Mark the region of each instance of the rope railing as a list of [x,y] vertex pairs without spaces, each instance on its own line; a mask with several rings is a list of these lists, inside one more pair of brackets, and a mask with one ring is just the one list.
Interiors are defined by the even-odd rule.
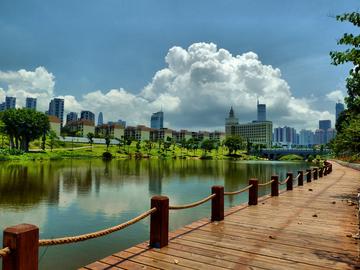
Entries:
[[283,182],[279,181],[279,184],[282,185],[286,184],[289,180],[290,178],[290,176],[288,176]]
[[259,183],[258,186],[266,186],[274,182],[274,180],[271,180],[265,183]]
[[5,248],[0,249],[0,257],[4,257],[8,255],[8,253],[9,255],[11,251],[9,247],[5,247]]
[[193,203],[181,205],[170,205],[169,208],[171,210],[178,210],[192,208],[202,204],[210,200],[216,196],[216,194],[212,194],[207,197],[198,201],[197,201]]
[[[145,212],[123,223],[101,230],[90,233],[74,236],[51,239],[43,239],[39,240],[39,228],[31,224],[21,224],[7,228],[3,232],[4,238],[3,240],[4,246],[0,251],[0,258],[9,257],[3,261],[3,269],[10,270],[17,270],[38,269],[38,264],[39,258],[38,247],[73,243],[101,237],[123,229],[136,223],[150,216],[150,230],[149,247],[160,248],[168,246],[169,236],[169,210],[176,210],[192,208],[211,200],[211,222],[216,222],[224,220],[225,215],[224,208],[224,195],[236,195],[248,191],[248,206],[257,205],[260,193],[258,187],[265,186],[271,184],[271,196],[279,196],[279,192],[280,186],[277,184],[283,185],[287,183],[286,190],[292,190],[293,173],[289,172],[286,179],[282,182],[279,181],[278,175],[272,175],[270,181],[260,184],[256,178],[249,179],[248,186],[236,191],[224,192],[224,186],[212,186],[210,195],[198,201],[189,204],[179,205],[169,205],[169,198],[166,196],[153,196],[151,199],[151,208]],[[309,170],[305,173],[302,171],[298,171],[298,175],[293,179],[298,179],[299,186],[303,184],[303,176],[308,176],[307,182],[311,182],[311,177],[314,170]],[[332,172],[332,166],[330,162],[320,169],[326,172],[324,176]],[[18,266],[23,260],[26,257],[26,263],[19,268]],[[5,245],[11,242],[11,248]],[[21,239],[21,244],[18,244],[18,239]]]
[[246,191],[250,189],[253,185],[251,185],[253,184],[249,185],[244,188],[237,191],[229,192],[224,192],[224,195],[236,195]]
[[155,207],[128,221],[118,225],[109,228],[94,232],[86,234],[76,236],[66,237],[51,239],[45,239],[39,240],[39,246],[59,245],[73,243],[87,240],[95,238],[109,234],[123,229],[131,225],[136,223],[141,220],[147,217],[158,210]]

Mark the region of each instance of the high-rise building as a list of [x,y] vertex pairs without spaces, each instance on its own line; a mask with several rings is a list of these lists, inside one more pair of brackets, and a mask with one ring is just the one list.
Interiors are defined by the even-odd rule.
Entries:
[[320,136],[320,134],[324,137],[321,139],[318,138],[316,142],[316,143],[321,144],[325,144],[329,142],[330,140],[327,135],[328,135],[328,130],[331,129],[331,120],[319,120],[319,130],[322,130],[322,132],[318,132],[314,135],[319,136]]
[[117,122],[118,124],[124,127],[126,127],[126,121],[125,121],[121,119],[120,118]]
[[321,129],[325,131],[330,128],[331,128],[331,120],[319,120],[319,129]]
[[70,123],[78,120],[78,116],[76,112],[71,112],[67,114],[66,117],[66,124],[69,124]]
[[285,145],[293,145],[298,144],[297,134],[295,129],[291,127],[283,126],[285,127],[279,127],[274,129],[274,137],[273,141],[278,144]]
[[266,145],[266,147],[270,147],[272,143],[272,121],[255,121],[251,123],[239,124],[238,120],[235,116],[233,108],[231,107],[229,115],[225,120],[225,130],[226,136],[240,136],[247,141],[252,142],[250,143],[257,144]]
[[90,111],[81,111],[80,118],[80,120],[86,120],[91,122],[91,123],[95,124],[95,114]]
[[55,98],[50,101],[49,106],[48,115],[52,115],[57,117],[60,119],[61,125],[62,127],[63,125],[64,107],[64,99],[59,98]]
[[36,98],[28,97],[27,96],[26,101],[25,108],[30,109],[36,110],[37,104],[37,100]]
[[1,102],[3,103],[0,103],[0,112],[3,111],[5,111],[5,102]]
[[16,97],[12,97],[6,96],[5,101],[5,110],[10,109],[14,109],[16,106]]
[[160,112],[153,113],[151,117],[151,128],[158,129],[162,129],[163,127],[164,113],[162,111],[158,111]]
[[335,104],[337,105],[335,107],[336,113],[336,123],[337,121],[337,120],[341,112],[344,111],[344,104],[339,102]]
[[315,144],[322,145],[320,144],[324,144],[326,143],[325,140],[326,136],[325,135],[325,131],[322,129],[318,129],[315,131],[315,135],[314,138]]
[[299,145],[306,146],[310,147],[310,146],[314,145],[314,135],[313,131],[309,130],[301,129],[299,135]]
[[266,104],[260,104],[258,99],[257,104],[257,121],[266,121]]
[[98,126],[99,126],[103,125],[104,121],[103,123],[103,114],[101,111],[98,115],[98,124],[97,122]]

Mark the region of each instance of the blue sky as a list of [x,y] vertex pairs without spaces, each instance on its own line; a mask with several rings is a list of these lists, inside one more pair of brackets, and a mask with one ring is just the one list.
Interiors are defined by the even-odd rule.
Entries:
[[[305,98],[313,102],[317,110],[334,114],[334,103],[325,96],[336,90],[345,90],[344,83],[349,67],[335,67],[330,65],[329,51],[337,49],[336,40],[345,32],[354,32],[358,31],[349,24],[337,22],[333,16],[348,11],[356,11],[359,7],[358,1],[343,1],[325,0],[305,1],[263,0],[235,1],[225,0],[217,1],[121,0],[87,1],[1,0],[0,5],[0,71],[5,72],[21,70],[32,71],[41,66],[54,76],[55,85],[50,94],[58,96],[72,95],[76,101],[73,110],[79,109],[85,106],[83,96],[98,90],[105,94],[110,90],[124,88],[127,93],[137,95],[152,81],[155,73],[169,66],[164,59],[170,48],[177,46],[186,49],[192,44],[200,42],[216,44],[218,49],[223,48],[235,56],[251,51],[257,54],[261,64],[281,69],[281,78],[286,81],[290,88],[292,97],[300,99]],[[131,121],[131,117],[119,111],[118,115],[105,115],[105,120],[117,120],[109,118],[127,118]],[[6,94],[11,87],[9,81],[0,79],[0,85]],[[169,126],[178,127],[175,123],[176,118],[169,112]],[[239,114],[244,113],[244,120],[252,120],[250,115],[238,108]],[[134,123],[145,121],[138,117],[133,119]],[[213,126],[221,126],[218,117]],[[292,124],[283,120],[278,120],[279,124]],[[305,124],[294,123],[294,126],[305,127]],[[220,119],[225,118],[224,111]]]

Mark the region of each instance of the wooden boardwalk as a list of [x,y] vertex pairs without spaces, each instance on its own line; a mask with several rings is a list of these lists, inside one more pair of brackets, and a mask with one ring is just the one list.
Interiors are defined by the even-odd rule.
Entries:
[[81,268],[85,270],[106,269],[277,269],[360,269],[358,240],[354,237],[358,232],[358,223],[356,197],[360,183],[360,172],[339,165],[335,163],[331,174],[310,183],[304,183],[304,187],[297,187],[292,191],[282,192],[279,197],[262,197],[257,206],[241,205],[228,210],[224,221],[211,223],[208,219],[203,219],[171,233],[169,245],[160,249],[149,248],[146,242],[117,253]]

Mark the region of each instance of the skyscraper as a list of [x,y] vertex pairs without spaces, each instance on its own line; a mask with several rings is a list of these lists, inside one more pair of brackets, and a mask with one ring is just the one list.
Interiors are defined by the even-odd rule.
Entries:
[[61,122],[61,126],[63,126],[64,105],[64,99],[56,98],[54,98],[54,99],[50,101],[49,106],[48,115],[52,115],[57,117],[59,118]]
[[36,110],[37,104],[37,99],[35,98],[27,97],[26,100],[25,108],[30,109]]
[[274,136],[273,141],[276,143],[286,145],[291,145],[298,144],[297,139],[297,134],[295,129],[291,127],[283,126],[285,127],[280,127],[274,128]]
[[158,111],[160,112],[153,113],[151,117],[151,128],[157,129],[161,129],[163,128],[163,124],[164,114],[162,111]]
[[90,111],[81,111],[80,120],[87,120],[94,124],[95,124],[95,114]]
[[321,129],[325,131],[330,128],[331,128],[331,120],[319,120],[319,129]]
[[67,114],[66,119],[66,124],[70,124],[68,123],[73,122],[78,120],[78,116],[76,112],[71,112]]
[[336,111],[336,123],[337,121],[337,120],[341,112],[344,111],[344,104],[339,102],[335,104],[337,105],[335,107]]
[[98,126],[103,125],[103,114],[101,111],[98,116]]
[[260,104],[258,99],[257,104],[257,121],[266,121],[266,104]]
[[6,96],[5,101],[5,110],[10,109],[14,109],[16,105],[16,97],[12,97]]
[[301,131],[300,129],[299,140],[299,144],[303,146],[308,146],[308,147],[313,145],[314,143],[314,132],[310,130],[308,130],[302,129]]
[[[331,130],[331,120],[319,120],[319,130],[316,131],[315,134],[316,143],[321,144],[325,144],[329,142],[333,137],[334,136],[334,132],[332,128]],[[323,136],[322,137],[322,138],[319,137]]]

